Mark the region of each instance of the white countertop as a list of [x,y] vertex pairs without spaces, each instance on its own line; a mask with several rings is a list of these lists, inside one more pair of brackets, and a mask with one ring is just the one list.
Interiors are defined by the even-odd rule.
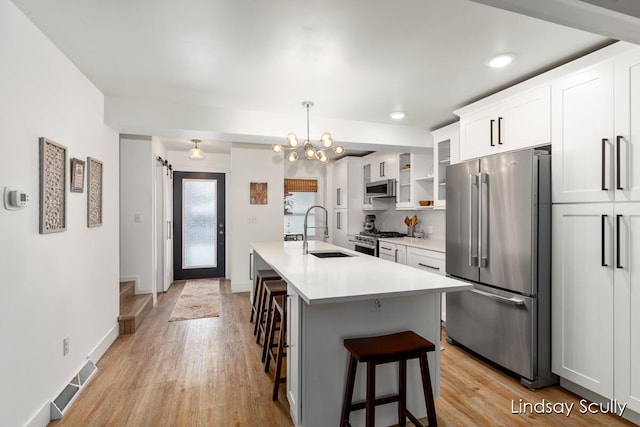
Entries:
[[397,237],[399,238],[379,238],[378,241],[386,242],[414,247],[424,249],[445,253],[445,249],[446,245],[445,240],[430,239],[424,238]]
[[302,255],[302,242],[294,241],[252,242],[253,250],[296,290],[307,304],[342,302],[425,293],[451,292],[471,289],[471,284],[461,281],[378,258],[319,241],[309,241],[309,251],[341,251],[355,256],[338,258],[319,258],[310,254]]

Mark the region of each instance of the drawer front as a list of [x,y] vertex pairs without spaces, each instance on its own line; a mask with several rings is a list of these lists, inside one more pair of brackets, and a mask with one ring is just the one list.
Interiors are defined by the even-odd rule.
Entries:
[[434,273],[445,275],[445,254],[439,252],[420,249],[409,247],[407,250],[407,264],[410,266]]
[[391,257],[395,259],[396,249],[396,245],[391,243],[385,242],[379,242],[378,246],[379,256],[386,255]]

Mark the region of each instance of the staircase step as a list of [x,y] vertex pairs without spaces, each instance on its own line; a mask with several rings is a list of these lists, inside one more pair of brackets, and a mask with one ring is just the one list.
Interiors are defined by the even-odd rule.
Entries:
[[131,334],[135,333],[153,307],[153,299],[151,294],[143,294],[139,295],[135,295],[126,299],[123,303],[121,301],[120,316],[118,317],[120,334]]
[[135,285],[135,281],[126,281],[124,282],[120,282],[120,296],[121,300],[128,295],[133,296],[134,294]]

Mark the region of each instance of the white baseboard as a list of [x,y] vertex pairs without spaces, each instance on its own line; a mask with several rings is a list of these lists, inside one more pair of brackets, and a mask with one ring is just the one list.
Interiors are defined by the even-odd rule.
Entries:
[[25,425],[25,427],[46,427],[50,423],[51,419],[50,401],[46,401],[43,405],[39,410]]
[[252,282],[244,282],[240,283],[236,282],[231,282],[231,292],[233,293],[246,292],[251,292],[252,290]]
[[89,353],[88,358],[96,364],[104,354],[117,338],[119,334],[119,324],[116,322],[110,329],[107,333]]

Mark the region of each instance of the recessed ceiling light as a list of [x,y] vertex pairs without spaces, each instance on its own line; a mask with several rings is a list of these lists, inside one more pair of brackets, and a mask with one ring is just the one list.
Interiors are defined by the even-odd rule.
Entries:
[[501,68],[506,66],[514,60],[515,56],[514,54],[502,54],[495,56],[486,61],[486,65],[493,68]]
[[391,118],[395,120],[403,120],[401,119],[405,118],[405,113],[401,111],[395,111],[389,114],[390,118]]

